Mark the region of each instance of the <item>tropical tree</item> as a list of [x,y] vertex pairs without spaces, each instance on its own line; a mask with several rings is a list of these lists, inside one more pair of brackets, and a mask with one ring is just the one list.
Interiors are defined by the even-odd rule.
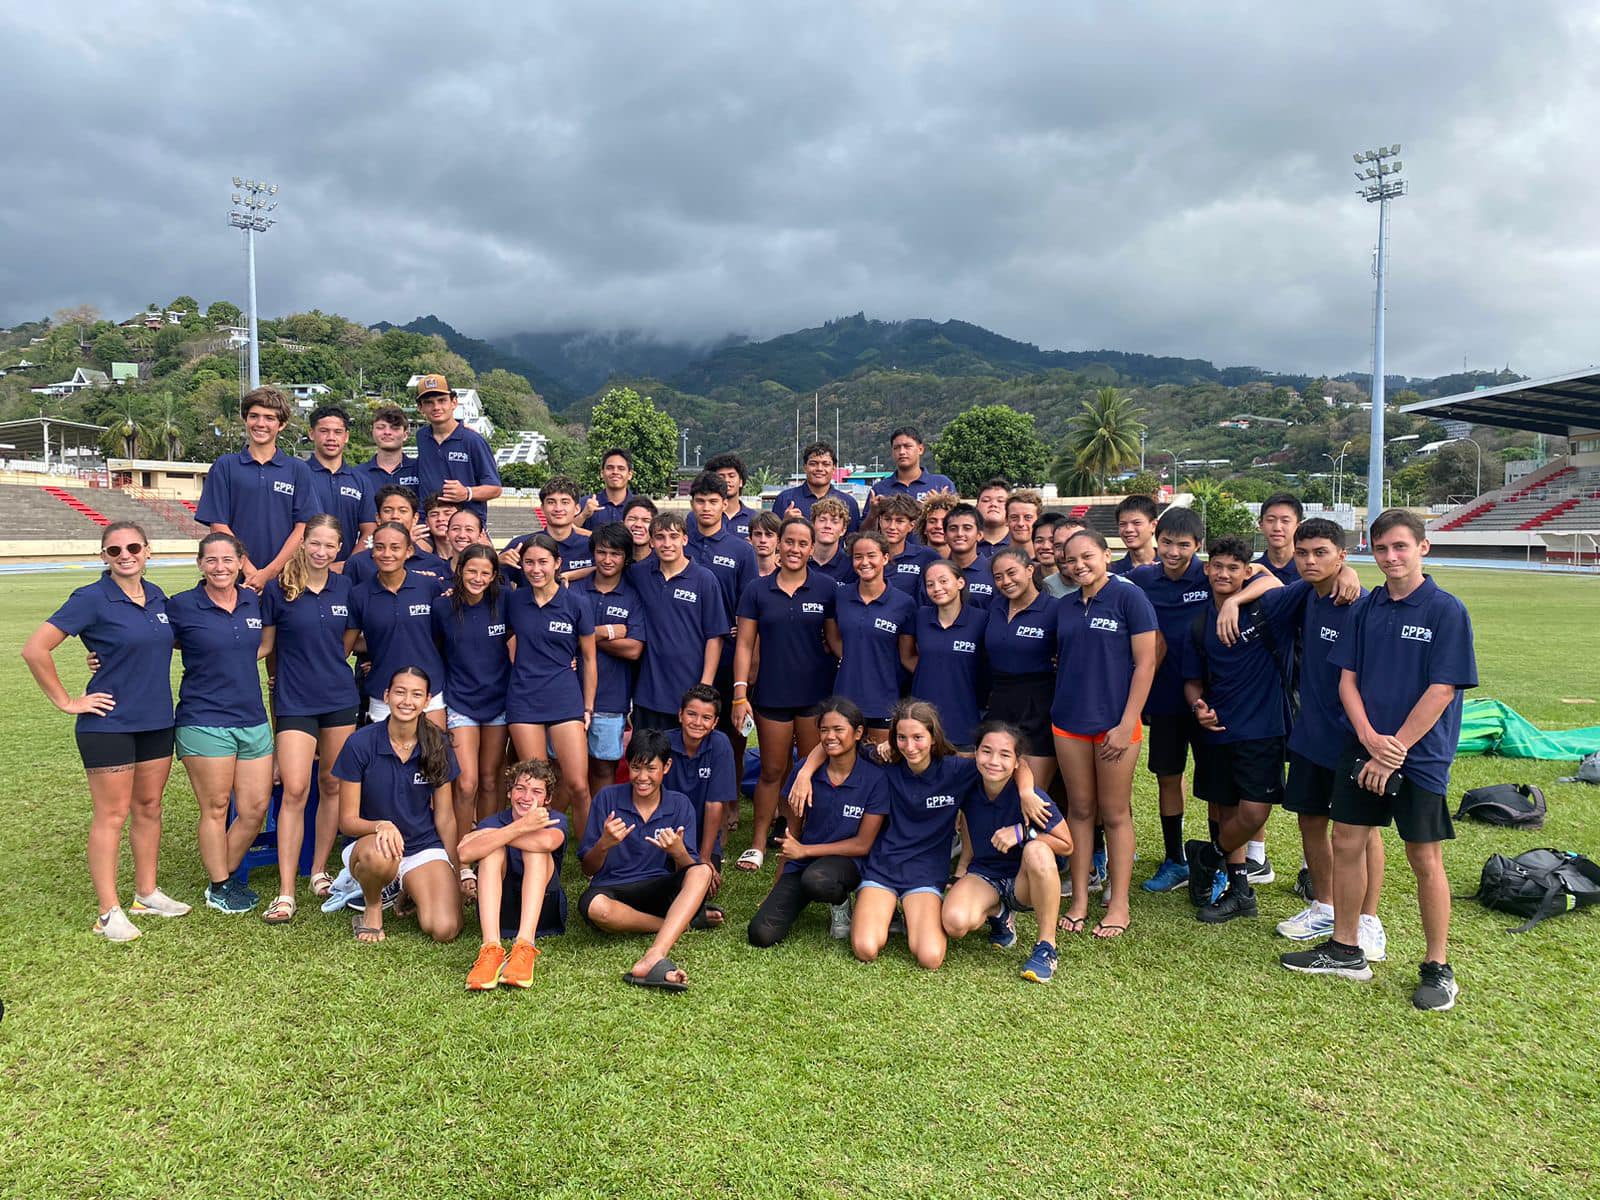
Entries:
[[1207,538],[1229,535],[1239,535],[1251,538],[1256,531],[1256,522],[1249,509],[1214,479],[1189,479],[1184,482],[1179,490],[1190,493],[1192,498],[1189,507],[1200,513],[1206,527]]
[[961,496],[974,497],[987,479],[1001,477],[1016,485],[1037,483],[1044,478],[1049,459],[1048,450],[1036,432],[1034,415],[1019,412],[1006,405],[987,405],[968,409],[945,426],[934,448],[939,466],[956,484]]
[[1110,476],[1138,462],[1140,436],[1146,428],[1141,419],[1143,412],[1114,387],[1098,389],[1093,398],[1082,400],[1080,411],[1070,419],[1066,442],[1052,467],[1052,475],[1064,494],[1101,494]]
[[612,388],[601,398],[592,411],[583,468],[583,483],[592,489],[601,486],[601,456],[613,447],[627,448],[633,456],[634,490],[649,495],[666,495],[673,476],[678,451],[678,428],[674,419],[632,388]]
[[146,427],[135,414],[130,399],[124,398],[119,403],[114,415],[108,424],[107,431],[100,437],[100,446],[107,457],[138,458],[141,445],[146,441]]
[[745,485],[745,494],[759,496],[766,488],[780,486],[783,482],[783,477],[776,469],[766,465],[761,465],[750,470]]
[[147,442],[156,449],[168,460],[178,460],[182,454],[185,432],[179,421],[179,410],[171,392],[164,392],[160,399],[160,405],[153,419],[148,423],[145,433]]

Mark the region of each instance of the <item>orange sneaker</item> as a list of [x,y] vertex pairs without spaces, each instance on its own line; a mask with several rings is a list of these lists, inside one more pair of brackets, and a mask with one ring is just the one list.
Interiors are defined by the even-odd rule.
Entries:
[[535,961],[540,953],[539,949],[531,943],[518,940],[513,943],[501,980],[505,985],[523,988],[530,987],[532,983]]
[[468,990],[493,990],[500,984],[506,961],[506,953],[499,943],[483,944],[465,983]]

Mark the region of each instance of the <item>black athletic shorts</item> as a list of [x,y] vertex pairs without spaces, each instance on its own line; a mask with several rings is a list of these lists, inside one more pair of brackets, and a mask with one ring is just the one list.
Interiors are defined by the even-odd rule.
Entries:
[[1330,815],[1336,772],[1312,761],[1297,752],[1289,751],[1287,778],[1282,805],[1288,811],[1302,815],[1326,817]]
[[1227,807],[1235,807],[1243,801],[1273,804],[1282,803],[1284,787],[1284,738],[1275,737],[1208,745],[1196,771],[1195,794],[1199,799]]
[[670,875],[663,875],[636,882],[587,888],[579,899],[579,913],[592,927],[595,923],[590,919],[589,910],[596,896],[605,896],[640,912],[663,919],[683,887],[688,869],[683,868]]
[[1050,710],[1055,688],[1054,676],[1050,674],[1010,675],[994,673],[985,720],[1001,720],[1016,727],[1023,735],[1023,753],[1028,756],[1055,758],[1055,749]]
[[789,723],[798,718],[814,718],[820,717],[822,702],[801,706],[775,706],[763,704],[757,697],[751,704],[756,716],[766,721],[780,723]]
[[175,727],[170,726],[163,729],[132,732],[93,732],[75,731],[75,738],[85,770],[109,768],[172,757],[174,749]]
[[664,732],[679,728],[679,721],[676,713],[667,713],[634,704],[629,723],[634,731],[653,730]]
[[323,729],[353,726],[357,723],[357,710],[351,707],[313,715],[280,715],[276,717],[276,732],[293,731],[315,736]]
[[1360,746],[1353,741],[1347,748],[1335,773],[1331,810],[1333,820],[1343,824],[1383,828],[1393,823],[1403,841],[1420,844],[1452,840],[1455,834],[1445,795],[1425,790],[1403,774],[1399,792],[1393,796],[1378,795],[1362,787],[1352,776]]
[[1198,775],[1202,757],[1207,747],[1201,727],[1191,711],[1186,711],[1174,714],[1151,714],[1148,719],[1149,732],[1148,736],[1147,767],[1150,773],[1159,777],[1181,776],[1185,771],[1189,755],[1192,750]]

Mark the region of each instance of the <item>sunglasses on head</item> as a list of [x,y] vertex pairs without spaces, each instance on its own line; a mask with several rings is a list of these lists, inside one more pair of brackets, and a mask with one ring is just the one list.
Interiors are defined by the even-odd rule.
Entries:
[[129,555],[136,555],[143,551],[144,547],[143,543],[135,541],[124,545],[110,545],[103,547],[102,553],[112,557],[120,557],[125,553]]

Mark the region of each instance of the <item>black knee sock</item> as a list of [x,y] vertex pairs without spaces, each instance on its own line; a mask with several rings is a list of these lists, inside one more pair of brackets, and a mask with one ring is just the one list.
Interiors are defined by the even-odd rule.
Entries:
[[1228,884],[1230,890],[1246,891],[1251,890],[1248,875],[1247,864],[1243,862],[1237,864],[1229,862],[1227,866]]
[[1160,819],[1166,860],[1174,862],[1185,862],[1183,832],[1183,813],[1174,815],[1162,815]]
[[1106,847],[1105,830],[1103,826],[1096,825],[1093,832],[1093,843],[1092,848],[1094,853],[1099,854],[1106,854]]

